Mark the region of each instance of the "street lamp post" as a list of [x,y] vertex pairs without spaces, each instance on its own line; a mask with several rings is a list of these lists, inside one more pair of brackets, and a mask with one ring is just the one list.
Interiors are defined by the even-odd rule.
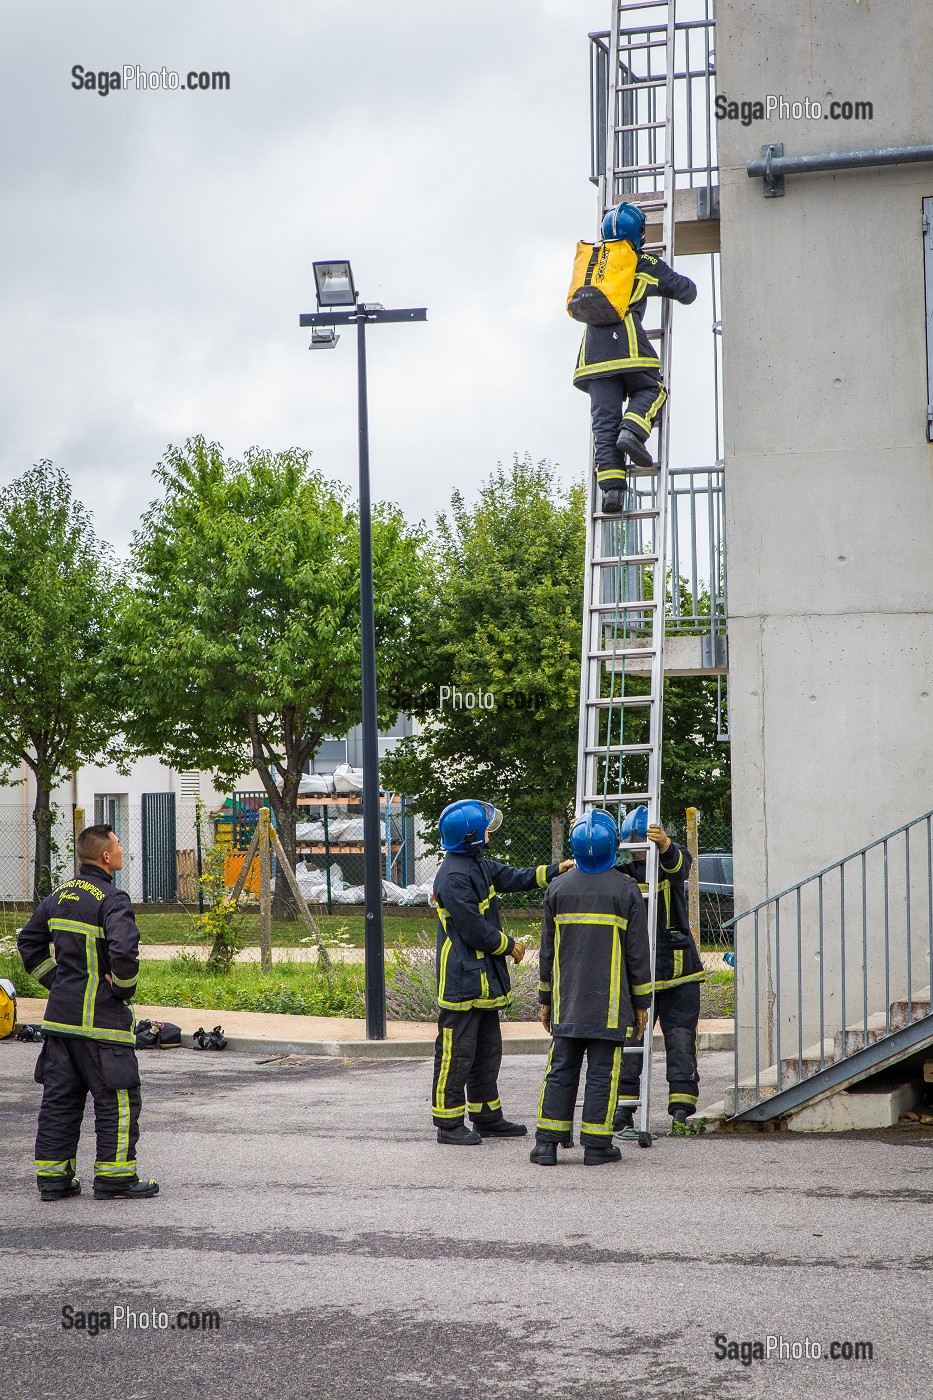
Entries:
[[386,1039],[386,1020],[380,801],[374,601],[365,324],[422,321],[428,316],[425,308],[387,310],[380,305],[359,302],[348,260],[313,263],[319,312],[300,314],[300,326],[312,328],[311,348],[334,348],[338,340],[337,325],[357,325],[361,641],[365,942],[365,973],[367,1038],[375,1040]]

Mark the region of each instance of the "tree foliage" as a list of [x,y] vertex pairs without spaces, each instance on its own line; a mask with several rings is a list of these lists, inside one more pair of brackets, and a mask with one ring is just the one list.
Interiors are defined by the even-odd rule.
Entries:
[[0,500],[0,766],[7,771],[4,782],[16,782],[23,762],[35,778],[33,899],[38,900],[52,887],[52,789],[72,770],[88,762],[119,758],[123,751],[118,691],[108,636],[125,598],[125,588],[111,551],[94,533],[90,514],[73,496],[68,477],[44,459],[3,490]]
[[[344,489],[310,467],[310,454],[297,450],[275,453],[252,447],[241,461],[225,458],[220,447],[197,437],[167,452],[156,473],[165,495],[148,509],[132,543],[136,583],[124,633],[133,738],[144,751],[160,754],[177,767],[210,769],[229,785],[254,767],[266,791],[286,852],[294,858],[294,818],[300,775],[326,735],[343,734],[360,719],[359,521]],[[409,699],[407,661],[425,586],[422,529],[408,524],[395,506],[378,505],[372,513],[380,720],[388,725]]]
[[[439,517],[434,538],[435,608],[422,659],[424,689],[417,714],[425,722],[421,733],[403,742],[383,764],[386,784],[414,795],[417,810],[433,816],[448,802],[477,792],[498,803],[512,816],[547,816],[561,829],[573,799],[584,536],[582,484],[560,488],[548,463],[515,458],[510,468],[499,467],[482,487],[476,505],[468,508],[460,492],[454,494],[449,514]],[[443,686],[466,695],[493,695],[493,708],[457,708],[455,695],[442,695]]]
[[[585,495],[582,483],[567,490],[560,488],[548,463],[516,458],[508,470],[500,466],[482,488],[472,509],[455,492],[449,515],[439,517],[432,547],[436,582],[435,612],[419,660],[424,691],[415,712],[424,723],[421,732],[401,743],[383,764],[383,782],[412,796],[415,810],[433,819],[447,802],[472,794],[497,802],[511,817],[551,819],[552,853],[562,850],[564,821],[572,812],[577,756],[582,597],[585,541]],[[716,741],[716,684],[699,678],[677,678],[666,683],[663,765],[663,809],[673,819],[681,816],[686,805],[697,805],[710,821],[729,821],[729,750]],[[456,706],[452,697],[442,698],[442,686],[466,694],[492,693],[495,708]],[[626,682],[631,693],[647,687],[648,679],[637,676]],[[633,730],[626,735],[632,741],[648,737]]]

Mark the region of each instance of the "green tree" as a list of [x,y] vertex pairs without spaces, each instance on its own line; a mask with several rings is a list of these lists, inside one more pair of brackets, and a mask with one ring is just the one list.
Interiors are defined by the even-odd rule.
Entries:
[[[301,774],[325,736],[343,733],[360,719],[359,523],[345,490],[311,468],[308,452],[249,449],[242,460],[225,459],[220,447],[197,437],[168,450],[156,472],[166,494],[147,511],[132,543],[136,582],[124,632],[131,735],[142,750],[162,755],[177,767],[210,769],[229,786],[254,767],[267,795],[287,855],[294,860],[296,802]],[[378,504],[372,514],[380,720],[389,724],[408,700],[409,657],[424,585],[423,528],[407,524],[396,507]],[[278,894],[276,916],[289,917],[290,900]]]
[[73,496],[68,477],[44,459],[2,491],[0,504],[0,768],[7,770],[3,783],[20,781],[13,773],[25,762],[35,780],[33,898],[37,902],[50,890],[52,881],[52,791],[68,772],[89,761],[118,759],[125,750],[119,736],[121,722],[108,635],[126,594],[112,552],[94,533],[90,514]]
[[[482,487],[476,505],[469,509],[459,492],[453,495],[449,516],[438,516],[433,553],[436,584],[434,616],[425,632],[421,664],[424,690],[415,712],[425,722],[421,733],[401,743],[383,763],[383,783],[414,796],[416,810],[433,817],[448,801],[478,793],[502,806],[511,817],[550,817],[553,851],[563,848],[565,822],[573,802],[580,656],[580,618],[584,547],[584,495],[582,483],[561,489],[549,464],[516,457],[509,469],[500,466]],[[493,708],[457,706],[455,693],[493,696]]]

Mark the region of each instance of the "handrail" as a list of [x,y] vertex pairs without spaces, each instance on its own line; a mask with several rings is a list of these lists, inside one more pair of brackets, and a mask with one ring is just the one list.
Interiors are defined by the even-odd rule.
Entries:
[[768,905],[793,893],[807,885],[828,875],[842,865],[865,854],[869,851],[885,844],[920,823],[933,818],[933,808],[924,814],[847,855],[791,886],[769,897],[722,924],[724,930],[732,927],[742,920],[762,910]]

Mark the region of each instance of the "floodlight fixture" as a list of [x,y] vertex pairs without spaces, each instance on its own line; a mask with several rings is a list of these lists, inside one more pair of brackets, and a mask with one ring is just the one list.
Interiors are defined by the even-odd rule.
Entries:
[[353,307],[356,303],[357,295],[353,281],[352,271],[349,261],[342,260],[312,262],[318,305],[323,308],[347,306]]

